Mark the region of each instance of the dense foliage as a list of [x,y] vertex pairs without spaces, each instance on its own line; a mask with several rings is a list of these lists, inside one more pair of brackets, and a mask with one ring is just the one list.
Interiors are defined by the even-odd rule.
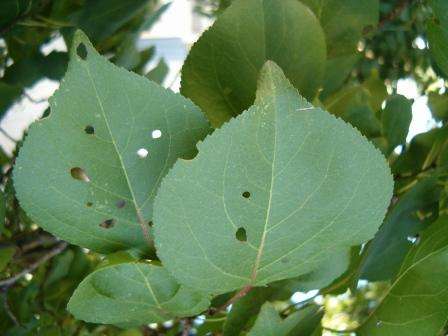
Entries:
[[[5,335],[272,335],[329,335],[333,334],[445,336],[447,315],[448,246],[447,187],[448,157],[448,99],[445,80],[448,76],[448,2],[441,0],[414,1],[370,0],[204,0],[195,2],[198,12],[217,19],[192,47],[181,71],[181,93],[176,93],[159,85],[167,71],[163,61],[149,74],[146,66],[154,50],[138,50],[137,39],[168,8],[153,1],[7,1],[1,4],[0,30],[2,38],[0,105],[3,115],[14,102],[27,98],[27,89],[42,78],[63,79],[44,117],[31,126],[13,158],[3,157],[0,254],[1,289],[0,328]],[[419,95],[426,97],[437,126],[408,140],[414,102],[397,92],[399,83],[403,78],[416,84]],[[69,52],[44,53],[42,46],[61,35],[70,47]]]

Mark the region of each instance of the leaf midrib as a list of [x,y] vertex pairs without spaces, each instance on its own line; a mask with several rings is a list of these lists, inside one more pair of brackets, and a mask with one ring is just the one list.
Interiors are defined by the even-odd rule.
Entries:
[[109,134],[116,153],[118,158],[130,192],[133,204],[135,209],[138,222],[143,232],[145,239],[150,246],[152,244],[152,240],[149,235],[148,229],[146,226],[145,221],[141,213],[136,200],[135,194],[130,181],[124,162],[112,133],[110,126],[109,121],[106,115],[104,107],[101,100],[95,83],[93,77],[91,73],[88,65],[83,65],[86,71],[95,93],[96,98],[102,114]]

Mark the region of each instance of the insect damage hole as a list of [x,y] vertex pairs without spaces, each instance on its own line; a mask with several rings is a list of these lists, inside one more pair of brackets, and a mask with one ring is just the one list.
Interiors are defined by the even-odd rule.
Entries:
[[251,195],[249,191],[244,191],[242,194],[243,197],[245,198],[249,198]]
[[86,205],[86,207],[92,207],[93,205],[93,203],[91,202],[87,202]]
[[77,55],[83,60],[85,60],[87,56],[87,49],[84,43],[80,43],[77,48],[76,51]]
[[73,178],[80,181],[86,182],[90,182],[90,179],[86,173],[82,168],[78,167],[75,167],[70,169],[70,173],[72,177]]
[[241,227],[236,231],[235,236],[238,241],[245,242],[247,241],[247,234],[245,228]]
[[87,125],[84,129],[85,133],[91,135],[93,135],[95,132],[95,128],[93,126],[89,125]]
[[155,130],[153,130],[151,134],[151,136],[153,139],[157,139],[161,137],[162,135],[162,134],[161,130],[157,129]]
[[124,207],[126,205],[126,201],[124,200],[118,200],[116,203],[116,207],[120,209]]
[[149,153],[147,149],[143,148],[141,148],[137,150],[137,154],[141,159],[142,157],[142,159],[147,157]]
[[99,226],[106,229],[112,228],[115,224],[117,222],[113,219],[106,219],[108,220],[104,220]]

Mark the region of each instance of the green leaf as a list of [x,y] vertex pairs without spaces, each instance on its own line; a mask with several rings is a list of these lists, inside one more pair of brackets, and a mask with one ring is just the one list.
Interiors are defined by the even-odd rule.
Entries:
[[354,53],[358,42],[362,36],[364,28],[376,26],[379,18],[379,0],[366,0],[362,1],[356,0],[300,0],[304,3],[308,5],[318,18],[325,32],[329,59],[341,55],[350,55]]
[[396,205],[392,209],[387,216],[383,224],[373,240],[368,246],[364,254],[365,256],[361,265],[360,278],[372,281],[379,281],[392,279],[399,270],[401,264],[411,246],[408,238],[415,237],[426,225],[417,217],[415,213],[420,210],[424,210],[432,205],[437,205],[440,195],[442,189],[438,182],[437,178],[431,177],[422,180],[415,185],[410,191],[403,195]]
[[254,326],[248,334],[248,336],[281,336],[304,335],[311,335],[313,331],[317,328],[322,316],[322,314],[317,306],[311,306],[303,309],[290,315],[286,319],[282,320],[275,308],[271,303],[265,303],[263,306]]
[[405,144],[409,128],[412,118],[412,101],[407,99],[401,95],[395,95],[388,98],[385,108],[381,115],[382,123],[382,133],[388,142],[388,152],[389,154],[399,145]]
[[429,46],[432,56],[444,74],[448,77],[448,25],[442,25],[431,21],[428,25],[427,31]]
[[290,292],[285,295],[285,291],[280,288],[273,286],[254,288],[247,294],[232,305],[232,308],[228,314],[224,325],[223,332],[223,336],[230,336],[239,335],[241,331],[250,325],[251,319],[258,314],[263,304],[267,301],[273,299],[288,299],[292,293]]
[[163,58],[162,58],[155,67],[148,72],[145,76],[149,79],[159,84],[162,84],[166,77],[169,71],[169,70],[168,66]]
[[323,83],[323,89],[319,96],[320,99],[324,100],[327,98],[338,89],[340,88],[349,75],[353,68],[360,58],[360,54],[356,54],[349,56],[342,56],[333,58],[327,60],[326,65],[325,77]]
[[446,266],[448,262],[448,217],[443,217],[429,227],[421,237],[420,243],[415,245],[407,256],[400,272],[380,304],[356,334],[369,336],[382,335],[398,335],[403,336],[426,335],[438,335],[447,322],[448,310],[447,282],[448,270]]
[[97,53],[83,34],[79,32],[75,36],[69,69],[60,88],[51,100],[51,112],[50,116],[32,125],[22,148],[14,169],[14,179],[18,199],[29,216],[46,230],[65,240],[100,252],[109,253],[116,250],[134,248],[148,250],[147,238],[148,223],[152,218],[152,206],[155,193],[162,178],[178,157],[189,158],[196,152],[195,143],[208,132],[208,125],[200,111],[188,100],[145,79],[113,65]]
[[[371,238],[381,222],[390,199],[392,190],[392,179],[384,158],[371,144],[349,125],[320,109],[313,107],[301,97],[273,62],[268,62],[262,71],[255,105],[239,117],[230,121],[199,145],[199,154],[191,161],[179,160],[162,183],[155,202],[155,236],[158,253],[164,264],[181,283],[210,293],[223,293],[249,285],[262,286],[274,281],[299,276],[313,271],[332,255]],[[237,239],[236,234],[240,229],[246,232],[246,240]]]
[[436,161],[438,155],[443,148],[443,144],[446,140],[448,135],[448,129],[447,125],[442,127],[433,129],[425,133],[419,134],[415,136],[405,150],[405,152],[398,157],[394,162],[392,166],[392,171],[398,175],[415,175],[421,172],[421,170],[428,168]]
[[130,0],[126,1],[118,0],[98,0],[94,1],[87,1],[78,12],[73,13],[70,18],[71,22],[76,26],[83,30],[89,38],[96,43],[100,42],[111,35],[145,8],[148,4],[148,0]]
[[427,26],[427,33],[430,50],[435,61],[445,75],[448,76],[448,4],[445,0],[431,0],[430,3],[436,18],[436,20],[429,22]]
[[256,85],[260,69],[267,60],[275,61],[284,70],[286,75],[301,94],[308,98],[313,98],[323,78],[325,67],[325,46],[324,35],[318,21],[311,11],[297,0],[237,0],[219,17],[211,28],[203,34],[192,48],[182,70],[182,79],[181,92],[198,104],[208,117],[213,126],[219,126],[252,105],[255,97]]
[[369,91],[364,87],[360,85],[347,87],[338,91],[323,103],[329,112],[341,118],[354,126],[364,135],[368,137],[374,137],[380,134],[381,126],[372,108],[370,101],[371,96]]
[[177,283],[163,267],[142,263],[125,263],[102,268],[92,273],[84,279],[74,293],[69,302],[68,309],[76,318],[89,322],[108,324],[112,324],[129,327],[156,322],[163,322],[177,317],[192,316],[201,312],[209,306],[210,302],[206,297]]
[[439,121],[446,120],[448,119],[448,95],[446,94],[441,95],[433,92],[428,94],[428,104],[431,110],[432,114],[435,119]]
[[350,252],[348,249],[339,251],[331,255],[327,260],[323,260],[321,264],[312,271],[296,278],[284,280],[271,285],[274,286],[280,286],[292,293],[299,291],[305,292],[317,289],[321,289],[331,284],[333,280],[334,280],[343,274],[349,266],[350,260]]

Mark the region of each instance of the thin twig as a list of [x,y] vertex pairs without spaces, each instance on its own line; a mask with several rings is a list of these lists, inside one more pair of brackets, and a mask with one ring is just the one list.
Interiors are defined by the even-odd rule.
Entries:
[[24,90],[23,94],[28,100],[35,104],[40,104],[48,101],[49,98],[37,99],[34,98],[25,91]]
[[224,304],[221,306],[217,308],[211,308],[209,312],[210,315],[213,315],[221,311],[222,311],[226,310],[229,306],[233,304],[238,300],[248,294],[251,289],[254,288],[250,285],[248,285],[244,287],[233,296]]
[[17,143],[18,140],[15,139],[7,132],[1,127],[0,128],[0,133],[1,133],[7,138],[11,141],[15,143]]
[[46,253],[39,259],[32,263],[27,267],[16,275],[9,278],[4,279],[0,281],[0,288],[7,288],[11,286],[24,276],[29,273],[30,273],[47,261],[60,253],[69,245],[65,242],[62,242],[50,250]]
[[192,320],[191,318],[188,318],[184,319],[183,327],[182,336],[188,336],[190,335],[190,331],[192,326]]
[[18,320],[14,314],[11,310],[10,306],[9,306],[7,294],[8,292],[7,288],[6,288],[3,293],[3,304],[4,310],[8,316],[13,322],[16,326],[20,326],[20,324]]
[[394,9],[387,14],[379,23],[378,26],[379,29],[383,28],[386,24],[393,21],[398,17],[400,16],[407,6],[411,4],[412,0],[401,0]]

